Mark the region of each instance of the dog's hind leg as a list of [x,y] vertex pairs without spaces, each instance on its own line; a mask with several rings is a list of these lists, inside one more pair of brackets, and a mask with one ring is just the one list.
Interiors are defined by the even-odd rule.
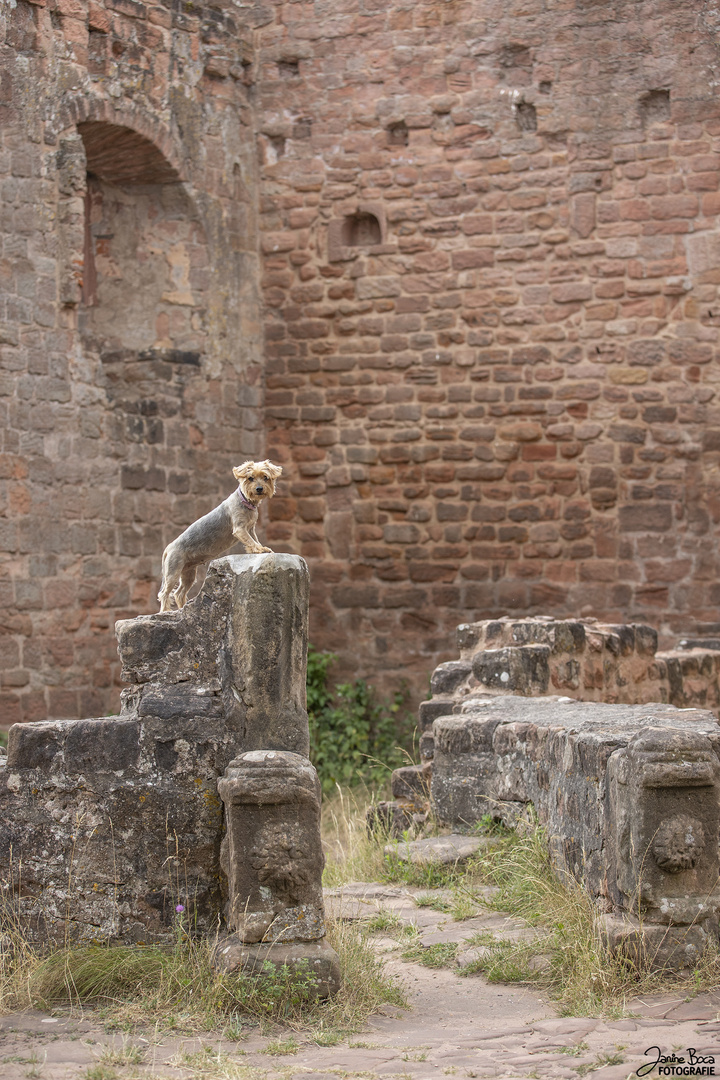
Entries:
[[177,579],[163,579],[163,583],[160,591],[158,595],[158,599],[160,603],[160,613],[171,610],[171,596],[177,583]]
[[187,596],[195,581],[196,577],[196,565],[189,565],[182,570],[181,577],[181,582],[174,591],[174,598],[178,608],[182,608],[186,602]]
[[162,568],[162,585],[158,597],[161,613],[171,609],[171,596],[179,586],[184,567],[182,560],[182,555],[172,551],[172,544],[163,553]]

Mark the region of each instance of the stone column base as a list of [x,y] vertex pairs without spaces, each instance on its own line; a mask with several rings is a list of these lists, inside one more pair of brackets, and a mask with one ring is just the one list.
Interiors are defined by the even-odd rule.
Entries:
[[644,922],[627,914],[608,914],[598,918],[598,929],[611,952],[626,957],[634,964],[655,971],[694,968],[709,943],[717,941],[718,929],[717,922],[711,919],[689,926],[675,926]]
[[241,973],[252,976],[261,976],[265,964],[269,962],[276,969],[286,966],[292,974],[311,973],[317,981],[317,997],[321,999],[332,996],[340,990],[341,980],[338,954],[326,941],[270,944],[247,944],[236,935],[228,935],[218,941],[213,952],[212,965],[217,974]]

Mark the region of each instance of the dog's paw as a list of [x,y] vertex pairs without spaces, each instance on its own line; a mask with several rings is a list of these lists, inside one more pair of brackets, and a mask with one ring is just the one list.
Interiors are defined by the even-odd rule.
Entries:
[[267,547],[260,547],[257,553],[275,553],[272,551],[274,550]]

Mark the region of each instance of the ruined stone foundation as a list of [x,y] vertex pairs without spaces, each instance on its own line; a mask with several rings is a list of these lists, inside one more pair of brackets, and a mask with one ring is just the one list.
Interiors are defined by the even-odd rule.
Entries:
[[[309,737],[305,698],[309,577],[305,562],[295,555],[228,556],[211,564],[202,592],[182,610],[119,622],[116,629],[125,678],[133,684],[124,692],[122,715],[96,719],[23,724],[11,729],[6,767],[0,773],[0,876],[23,925],[36,937],[59,941],[159,942],[171,934],[181,906],[184,925],[197,933],[214,933],[237,925],[237,912],[254,910],[255,894],[244,876],[246,857],[259,886],[264,914],[255,917],[253,941],[270,950],[277,937],[299,955],[309,947],[311,965],[320,950],[324,960],[322,992],[338,988],[337,958],[324,940],[317,774],[307,759]],[[228,813],[228,835],[223,848],[226,822],[218,786],[232,789],[240,766],[252,770],[252,853],[238,848],[235,810]],[[274,882],[274,905],[265,903],[266,882]],[[285,909],[303,910],[304,916],[282,921]],[[269,784],[274,799],[262,796]],[[292,763],[278,772],[277,762]],[[296,884],[302,896],[293,902]]]
[[431,679],[433,697],[420,706],[422,765],[397,770],[392,777],[396,803],[385,807],[385,815],[399,827],[410,824],[428,797],[437,819],[455,829],[471,827],[486,815],[511,827],[536,816],[547,835],[552,866],[562,882],[581,884],[596,906],[600,927],[612,947],[656,967],[693,965],[709,941],[717,939],[720,898],[717,836],[720,819],[720,726],[713,712],[694,706],[718,704],[718,642],[686,641],[678,651],[658,655],[656,631],[641,625],[602,625],[593,620],[498,620],[458,626],[459,659],[439,665]]

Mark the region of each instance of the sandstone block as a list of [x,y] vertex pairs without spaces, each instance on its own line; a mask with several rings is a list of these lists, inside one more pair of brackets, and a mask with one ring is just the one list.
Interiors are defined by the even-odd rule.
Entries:
[[218,792],[226,807],[227,831],[220,860],[229,882],[228,925],[245,943],[319,940],[325,934],[321,879],[324,862],[320,837],[320,787],[317,773],[306,758],[286,752],[255,750],[232,760],[218,784]]
[[625,958],[640,969],[671,970],[685,971],[695,969],[705,950],[716,942],[717,928],[714,920],[709,919],[692,926],[655,925],[645,920],[640,920],[626,913],[622,915],[603,914],[598,921],[598,928],[610,951]]
[[480,684],[489,688],[501,688],[510,692],[530,695],[547,693],[550,675],[549,662],[550,648],[542,645],[524,645],[516,648],[489,650],[476,654],[472,666],[473,674]]
[[275,971],[285,968],[289,975],[302,983],[307,978],[307,999],[325,999],[337,993],[341,985],[339,961],[336,952],[324,941],[303,943],[248,945],[235,934],[220,938],[213,952],[213,966],[218,973],[226,975],[240,973],[251,977],[260,978],[268,972],[268,965]]
[[612,756],[608,763],[610,816],[614,842],[608,846],[613,868],[608,880],[614,878],[625,901],[622,906],[649,918],[651,922],[687,926],[714,915],[720,903],[718,849],[715,840],[720,819],[720,763],[717,756],[720,731],[711,728],[702,733],[684,727],[679,730],[645,730]]
[[181,610],[117,622],[116,630],[125,679],[143,687],[138,706],[146,714],[171,715],[174,708],[184,711],[221,707],[229,727],[238,733],[238,744],[247,748],[288,749],[307,754],[307,715],[305,705],[305,684],[309,579],[306,564],[296,556],[274,554],[229,556],[211,564],[201,595]]
[[416,865],[428,864],[447,865],[461,864],[491,846],[493,842],[483,838],[466,836],[457,834],[423,838],[419,840],[386,845],[384,850],[386,855],[404,862],[409,862]]
[[393,771],[391,779],[393,799],[418,802],[426,801],[429,797],[431,776],[431,769],[426,766],[422,767],[410,765],[402,767]]

